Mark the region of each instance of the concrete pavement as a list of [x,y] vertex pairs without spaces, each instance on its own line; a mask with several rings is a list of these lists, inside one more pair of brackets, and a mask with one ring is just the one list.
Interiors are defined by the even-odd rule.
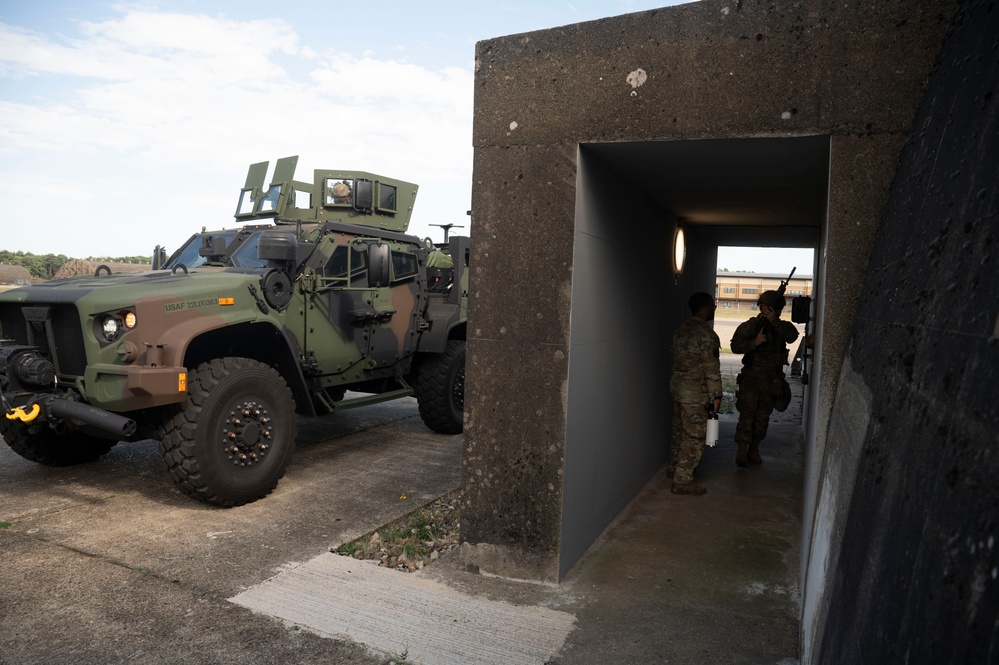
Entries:
[[264,500],[230,510],[200,504],[179,493],[168,479],[154,441],[117,446],[100,462],[59,470],[32,464],[15,455],[6,445],[0,446],[0,520],[10,525],[0,529],[0,663],[90,664],[135,663],[384,663],[387,655],[344,640],[327,639],[232,604],[226,599],[287,569],[372,530],[411,510],[412,503],[398,499],[402,492],[422,503],[459,485],[461,437],[437,436],[422,425],[412,399],[364,409],[349,410],[332,418],[301,421],[298,446],[291,466],[276,490]]
[[[0,570],[0,663],[384,663],[405,653],[408,662],[453,663],[457,647],[419,647],[417,636],[443,634],[443,622],[456,623],[451,607],[465,616],[500,610],[476,631],[482,662],[533,662],[560,665],[623,663],[759,664],[788,665],[797,661],[797,577],[801,492],[800,386],[795,383],[792,408],[775,419],[763,448],[764,466],[739,469],[734,464],[734,416],[723,417],[720,446],[707,450],[695,478],[710,489],[705,497],[672,496],[664,474],[657,475],[558,587],[486,577],[461,568],[451,554],[415,574],[384,570],[360,587],[336,583],[349,561],[327,550],[388,523],[413,507],[400,493],[428,501],[460,485],[461,437],[442,437],[425,430],[411,400],[344,412],[332,419],[303,421],[294,463],[274,494],[261,501],[231,511],[201,505],[181,495],[170,485],[152,442],[117,447],[100,462],[70,469],[49,469],[23,461],[4,446],[0,450],[0,522],[0,547],[6,563]],[[251,597],[277,598],[285,581],[300,584],[300,600],[313,615],[282,616],[283,609],[240,602]],[[553,627],[540,652],[517,652],[504,645],[526,633],[519,622]],[[393,621],[392,604],[400,604],[413,622]],[[356,611],[336,614],[345,601]],[[301,588],[302,578],[319,574]]]

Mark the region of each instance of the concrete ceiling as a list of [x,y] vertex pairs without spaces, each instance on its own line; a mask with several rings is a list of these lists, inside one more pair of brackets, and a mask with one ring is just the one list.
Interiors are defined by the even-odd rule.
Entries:
[[582,149],[600,158],[609,168],[637,185],[651,198],[678,216],[688,225],[821,228],[825,217],[828,181],[829,141],[827,135],[779,138],[722,139],[586,144]]

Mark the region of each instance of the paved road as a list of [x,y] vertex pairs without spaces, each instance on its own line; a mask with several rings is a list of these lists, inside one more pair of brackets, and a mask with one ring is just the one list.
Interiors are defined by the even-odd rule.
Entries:
[[297,450],[292,465],[273,494],[261,501],[235,509],[222,509],[197,503],[178,492],[166,475],[154,441],[119,445],[98,462],[71,468],[47,468],[25,461],[0,444],[0,521],[10,525],[0,527],[0,663],[90,664],[137,663],[385,663],[386,657],[349,642],[324,639],[231,603],[227,599],[273,576],[291,562],[303,562],[409,512],[413,501],[429,500],[459,486],[462,437],[435,435],[422,424],[413,399],[347,411],[321,420],[301,419]]

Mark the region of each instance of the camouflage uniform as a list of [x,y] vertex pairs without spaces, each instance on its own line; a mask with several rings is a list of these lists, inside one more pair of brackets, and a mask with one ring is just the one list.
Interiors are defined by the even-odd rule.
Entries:
[[678,328],[673,337],[673,370],[670,382],[670,389],[674,402],[671,449],[669,468],[674,470],[673,482],[678,485],[691,484],[694,471],[700,460],[705,442],[707,417],[705,404],[722,394],[719,358],[720,340],[709,323],[693,316]]
[[[776,329],[761,314],[739,325],[730,341],[733,353],[744,353],[742,370],[737,378],[736,406],[739,416],[735,439],[738,447],[737,464],[744,467],[747,458],[757,464],[761,463],[758,450],[759,444],[765,437],[775,401],[780,395],[784,378],[784,367],[788,362],[787,344],[798,338],[798,332],[793,324],[785,320],[779,320]],[[767,341],[756,348],[755,341],[761,323],[765,326]]]

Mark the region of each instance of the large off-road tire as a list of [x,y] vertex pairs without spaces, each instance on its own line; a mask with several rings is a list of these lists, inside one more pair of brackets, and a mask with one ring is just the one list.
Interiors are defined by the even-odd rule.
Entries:
[[43,465],[56,467],[71,466],[91,462],[101,457],[117,444],[117,441],[91,436],[74,430],[58,431],[50,427],[45,422],[24,424],[0,416],[0,434],[11,449],[23,458]]
[[170,476],[185,494],[208,503],[231,507],[254,501],[270,493],[284,474],[294,448],[297,424],[292,395],[285,381],[275,370],[257,361],[244,358],[223,358],[204,363],[189,375],[187,399],[181,411],[164,424],[159,446]]
[[428,356],[420,361],[414,386],[421,416],[426,425],[435,432],[446,434],[457,434],[463,431],[464,384],[465,370],[465,342],[460,340],[447,341],[443,354]]

